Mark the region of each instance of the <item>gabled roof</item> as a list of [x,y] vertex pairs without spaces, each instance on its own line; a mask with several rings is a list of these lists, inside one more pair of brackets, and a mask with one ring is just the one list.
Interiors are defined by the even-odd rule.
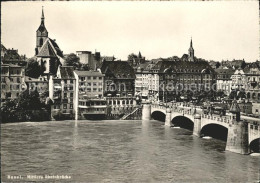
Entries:
[[64,79],[75,79],[74,74],[74,70],[72,66],[61,66],[60,69],[61,78]]
[[205,71],[206,69],[208,74],[208,72],[212,73],[216,73],[215,72],[212,68],[208,63],[209,62],[203,61],[196,61],[192,62],[186,61],[160,61],[151,69],[159,70],[159,72],[164,73],[165,70],[169,68],[170,68],[177,73],[187,72],[188,73],[200,73],[204,70]]
[[106,74],[107,75],[109,73],[115,77],[115,78],[122,79],[126,79],[124,78],[131,79],[135,79],[135,74],[134,69],[130,66],[128,62],[124,61],[111,61],[113,62],[108,61],[104,61],[102,64],[101,69],[102,73]]
[[3,44],[1,42],[1,51],[6,51],[7,50]]
[[97,71],[82,71],[76,70],[74,71],[77,75],[82,76],[100,76],[101,77],[105,75]]
[[63,53],[59,47],[56,41],[52,39],[49,38],[49,39],[51,42],[56,51],[58,56],[63,57]]
[[18,55],[18,50],[11,49],[7,49],[6,52],[6,54],[4,56],[3,61],[8,60],[21,60],[21,58],[19,54]]
[[228,74],[230,75],[234,74],[235,70],[234,70],[230,68],[221,67],[217,69],[214,70],[218,73],[216,74],[223,74],[221,75],[226,74]]
[[244,68],[244,72],[247,73],[249,73],[252,68],[253,70],[253,68],[258,70],[259,72],[260,70],[260,69],[259,65],[255,62],[249,64]]
[[55,41],[49,38],[48,37],[45,41],[38,54],[37,57],[55,57],[59,56],[63,58],[63,54],[59,47]]
[[56,54],[54,50],[50,44],[51,44],[47,39],[41,48],[37,56],[42,57],[56,57]]

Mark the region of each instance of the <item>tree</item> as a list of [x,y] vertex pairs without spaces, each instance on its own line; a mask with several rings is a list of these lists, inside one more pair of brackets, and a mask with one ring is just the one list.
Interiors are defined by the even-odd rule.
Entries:
[[32,58],[28,60],[28,62],[27,66],[25,70],[25,75],[33,78],[38,78],[41,74],[42,76],[42,71],[41,67],[35,59]]
[[7,101],[2,105],[1,110],[1,121],[4,122],[12,122],[16,120],[16,113],[17,101],[15,100],[9,100],[11,101]]
[[221,62],[216,62],[216,68],[219,68],[221,64],[219,63]]
[[18,99],[17,108],[20,110],[37,110],[41,109],[43,105],[42,104],[40,100],[39,94],[37,90],[29,92],[30,91],[26,90],[25,91],[20,94],[22,95],[19,95]]
[[68,55],[65,59],[65,65],[68,66],[73,66],[75,70],[76,69],[80,69],[82,64],[80,63],[80,59],[76,54],[72,53]]
[[128,55],[128,61],[133,61],[136,57],[137,59],[137,55],[133,53],[132,53]]
[[87,64],[82,64],[81,69],[81,70],[85,71],[89,71],[90,69],[89,70],[89,65]]

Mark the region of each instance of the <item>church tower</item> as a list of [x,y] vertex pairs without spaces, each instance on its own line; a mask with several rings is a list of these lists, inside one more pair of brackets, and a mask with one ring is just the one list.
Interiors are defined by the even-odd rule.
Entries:
[[44,12],[42,7],[42,12],[41,23],[39,27],[36,32],[36,42],[35,55],[37,55],[44,42],[48,37],[48,32],[45,26],[44,21],[45,17],[44,19]]
[[190,47],[188,51],[189,52],[188,56],[189,54],[189,61],[194,61],[194,50],[192,44],[192,40],[191,38]]

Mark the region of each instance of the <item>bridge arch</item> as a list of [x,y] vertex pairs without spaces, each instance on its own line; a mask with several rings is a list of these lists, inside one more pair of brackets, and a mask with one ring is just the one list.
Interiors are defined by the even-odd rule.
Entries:
[[249,144],[250,153],[251,152],[255,152],[259,153],[260,151],[260,138],[259,138],[252,140]]
[[194,127],[194,123],[193,120],[192,120],[189,118],[185,116],[181,115],[176,115],[178,116],[173,117],[171,121],[171,123],[175,126],[179,126],[179,127],[187,129],[192,131]]
[[165,118],[166,116],[164,112],[159,110],[154,110],[156,111],[152,111],[151,116],[152,119],[160,121],[165,122]]
[[201,127],[200,135],[203,136],[209,136],[214,138],[217,139],[225,141],[227,141],[228,132],[228,128],[226,126],[215,123],[208,123]]

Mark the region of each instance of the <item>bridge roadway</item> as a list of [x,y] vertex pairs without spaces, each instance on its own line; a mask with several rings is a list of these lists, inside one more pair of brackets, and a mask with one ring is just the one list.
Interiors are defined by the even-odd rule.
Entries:
[[177,103],[167,107],[165,105],[161,105],[148,103],[143,103],[142,120],[151,120],[151,115],[155,112],[162,112],[165,116],[165,126],[172,126],[175,118],[181,116],[186,118],[193,122],[194,125],[193,130],[193,135],[197,136],[201,136],[201,131],[204,127],[208,125],[213,124],[219,125],[225,127],[228,131],[227,139],[226,150],[229,151],[242,154],[248,154],[250,149],[250,145],[253,141],[260,140],[260,119],[241,116],[241,120],[236,121],[236,114],[230,113],[224,116],[216,115],[208,115],[203,113],[202,109],[183,105],[182,103]]

